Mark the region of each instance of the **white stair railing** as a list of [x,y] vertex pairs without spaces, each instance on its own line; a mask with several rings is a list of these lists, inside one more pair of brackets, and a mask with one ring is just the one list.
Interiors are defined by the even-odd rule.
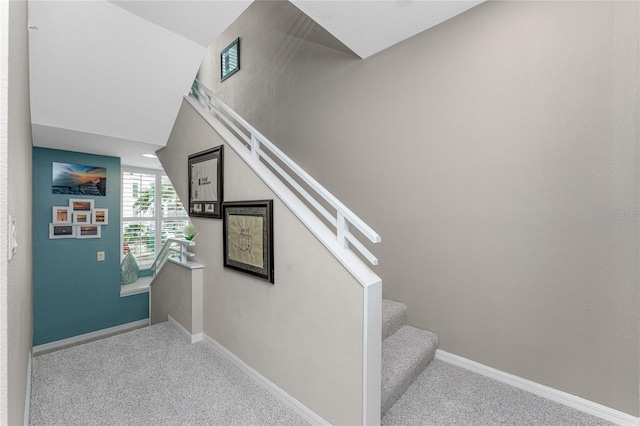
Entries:
[[[169,258],[172,255],[178,254],[180,263],[186,264],[189,258],[195,256],[195,254],[188,251],[188,247],[197,245],[194,241],[184,240],[186,239],[170,238],[164,243],[162,248],[156,257],[151,267],[154,277],[156,276]],[[177,244],[178,248],[173,247]]]
[[[273,170],[285,181],[323,217],[335,228],[336,241],[341,248],[355,247],[372,265],[378,265],[378,260],[350,230],[351,224],[372,243],[379,243],[382,239],[376,232],[325,188],[300,167],[269,140],[221,100],[209,89],[196,79],[193,84],[190,94],[209,112],[216,115],[219,119],[245,143],[245,147],[249,150],[253,159],[263,162]],[[334,214],[329,212],[318,199],[318,196],[335,210]],[[317,194],[316,198],[298,182],[303,182]],[[267,147],[269,153],[261,148]],[[285,166],[289,171],[288,173],[281,165]]]

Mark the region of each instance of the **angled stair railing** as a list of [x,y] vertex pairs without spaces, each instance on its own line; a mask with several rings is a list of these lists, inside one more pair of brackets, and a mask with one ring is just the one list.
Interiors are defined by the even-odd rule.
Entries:
[[[372,265],[378,265],[378,260],[350,230],[350,226],[353,226],[372,243],[379,243],[382,239],[376,232],[332,194],[279,149],[268,139],[222,101],[208,88],[196,79],[193,84],[190,94],[204,107],[206,111],[216,115],[237,137],[241,138],[253,159],[265,163],[285,181],[325,219],[335,228],[335,236],[338,246],[346,249],[353,245]],[[316,193],[317,198],[310,194],[299,182],[303,182]],[[335,214],[330,213],[322,204],[318,197],[335,210]],[[267,148],[269,153],[265,151],[263,147]],[[288,173],[282,166],[286,166]]]
[[[159,272],[169,258],[173,255],[179,255],[179,262],[185,264],[189,258],[195,256],[195,254],[188,251],[188,247],[197,245],[195,242],[183,239],[173,238],[169,238],[164,244],[162,248],[156,257],[150,269],[153,271],[154,278]],[[178,248],[175,247],[177,244]]]
[[[362,355],[363,359],[362,394],[363,425],[379,425],[381,408],[381,317],[382,281],[365,261],[377,266],[378,260],[358,238],[365,238],[374,243],[380,243],[381,237],[348,208],[245,120],[235,112],[199,81],[195,80],[189,95],[184,98],[225,142],[256,174],[362,286]],[[350,227],[357,232],[356,236],[350,231]],[[361,253],[360,257],[352,248]]]

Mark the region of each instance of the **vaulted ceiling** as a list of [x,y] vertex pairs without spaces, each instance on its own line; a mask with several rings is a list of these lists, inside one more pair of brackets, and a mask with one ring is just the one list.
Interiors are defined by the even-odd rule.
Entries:
[[[30,86],[34,145],[38,146],[121,157],[124,165],[158,168],[158,160],[142,157],[143,153],[153,153],[166,144],[183,97],[188,92],[207,48],[253,1],[247,0],[210,0],[206,1],[174,0],[83,1],[29,0]],[[482,1],[455,1],[361,0],[357,1],[291,0],[294,4],[363,59],[471,8]]]

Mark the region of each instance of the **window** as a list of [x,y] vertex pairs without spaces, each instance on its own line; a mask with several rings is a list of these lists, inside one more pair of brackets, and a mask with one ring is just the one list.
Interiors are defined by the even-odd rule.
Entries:
[[162,171],[123,168],[122,181],[122,232],[123,256],[129,250],[135,256],[142,268],[147,268],[153,263],[156,253],[169,238],[184,238],[183,232],[184,228],[189,222],[188,216],[169,179]]

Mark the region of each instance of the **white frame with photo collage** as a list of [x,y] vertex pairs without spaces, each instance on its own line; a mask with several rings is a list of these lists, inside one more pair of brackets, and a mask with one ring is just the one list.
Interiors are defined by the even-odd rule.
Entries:
[[[66,239],[70,238],[81,239],[90,239],[101,238],[102,225],[108,225],[108,208],[95,208],[93,199],[70,198],[68,206],[52,206],[52,219],[49,225],[49,239]],[[90,235],[82,235],[82,228],[91,227],[95,232]],[[71,233],[62,233],[62,227],[70,228]],[[85,208],[77,210],[73,208],[80,204],[85,205]],[[67,220],[61,220],[65,215]],[[101,216],[102,220],[98,221]]]

